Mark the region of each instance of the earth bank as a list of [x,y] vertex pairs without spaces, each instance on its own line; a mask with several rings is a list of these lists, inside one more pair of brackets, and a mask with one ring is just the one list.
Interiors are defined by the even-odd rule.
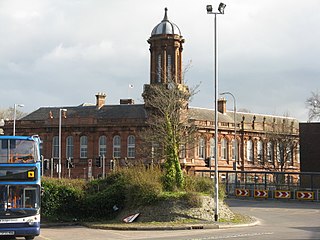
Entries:
[[[139,215],[135,222],[177,222],[192,221],[199,222],[210,221],[214,221],[214,210],[215,206],[213,198],[208,196],[198,196],[198,203],[194,204],[190,204],[190,202],[181,199],[177,200],[169,200],[161,201],[154,205],[150,206],[142,206],[130,209],[123,209],[119,214],[117,218],[118,222],[131,215],[139,213]],[[235,215],[224,202],[220,201],[219,204],[219,219],[223,219],[223,221],[230,221],[234,219]],[[193,205],[197,205],[196,207]]]

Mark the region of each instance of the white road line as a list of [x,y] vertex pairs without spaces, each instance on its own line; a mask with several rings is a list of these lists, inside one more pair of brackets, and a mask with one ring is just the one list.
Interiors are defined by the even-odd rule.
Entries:
[[257,236],[266,235],[272,235],[275,233],[271,232],[266,232],[264,233],[252,233],[242,234],[238,234],[222,236],[215,236],[202,238],[188,239],[189,240],[203,240],[220,239],[224,239],[237,238],[241,238]]

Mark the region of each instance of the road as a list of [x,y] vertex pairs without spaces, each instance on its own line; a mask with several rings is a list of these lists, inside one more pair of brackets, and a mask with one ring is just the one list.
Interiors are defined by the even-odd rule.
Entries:
[[112,239],[177,239],[192,240],[229,239],[250,239],[254,240],[279,239],[320,239],[320,202],[314,202],[283,201],[271,200],[248,200],[228,199],[227,202],[233,211],[253,216],[259,219],[260,223],[252,227],[243,227],[220,229],[190,230],[164,231],[120,231],[108,230],[90,229],[82,227],[42,228],[40,236],[35,240],[59,240],[63,239],[74,240],[91,239],[89,240]]

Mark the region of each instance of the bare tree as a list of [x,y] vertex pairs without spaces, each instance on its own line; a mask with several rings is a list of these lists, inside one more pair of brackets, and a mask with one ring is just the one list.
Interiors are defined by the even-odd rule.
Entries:
[[[9,120],[13,120],[14,110],[14,109],[15,108],[11,107],[7,109],[0,109],[0,119]],[[17,109],[16,110],[16,119],[19,119],[27,115],[27,113],[25,113]]]
[[166,189],[171,190],[177,187],[179,188],[183,186],[184,180],[179,160],[179,151],[181,145],[186,145],[194,139],[194,133],[197,131],[195,125],[189,121],[188,110],[188,104],[191,98],[195,93],[195,89],[189,90],[184,84],[178,84],[173,81],[166,84],[156,84],[146,85],[147,88],[143,95],[148,112],[147,128],[143,134],[144,141],[151,144],[152,151],[152,158],[158,158],[159,161],[164,161],[164,165],[166,172],[164,181]]
[[311,92],[311,95],[313,95],[306,100],[306,104],[309,109],[309,121],[316,120],[320,120],[320,96],[318,92]]
[[273,146],[273,150],[275,151],[274,168],[273,170],[282,172],[286,170],[290,166],[294,166],[294,154],[298,146],[297,134],[295,132],[294,124],[294,120],[290,118],[285,117],[283,118],[275,118],[269,130],[266,134],[267,135],[267,139],[271,142]]

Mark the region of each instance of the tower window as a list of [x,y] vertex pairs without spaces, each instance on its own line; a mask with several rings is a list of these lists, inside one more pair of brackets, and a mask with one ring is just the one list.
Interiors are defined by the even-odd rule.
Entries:
[[173,81],[172,76],[172,59],[171,55],[168,55],[167,58],[167,77],[168,81]]
[[161,54],[159,54],[157,58],[157,82],[160,83],[161,83]]

